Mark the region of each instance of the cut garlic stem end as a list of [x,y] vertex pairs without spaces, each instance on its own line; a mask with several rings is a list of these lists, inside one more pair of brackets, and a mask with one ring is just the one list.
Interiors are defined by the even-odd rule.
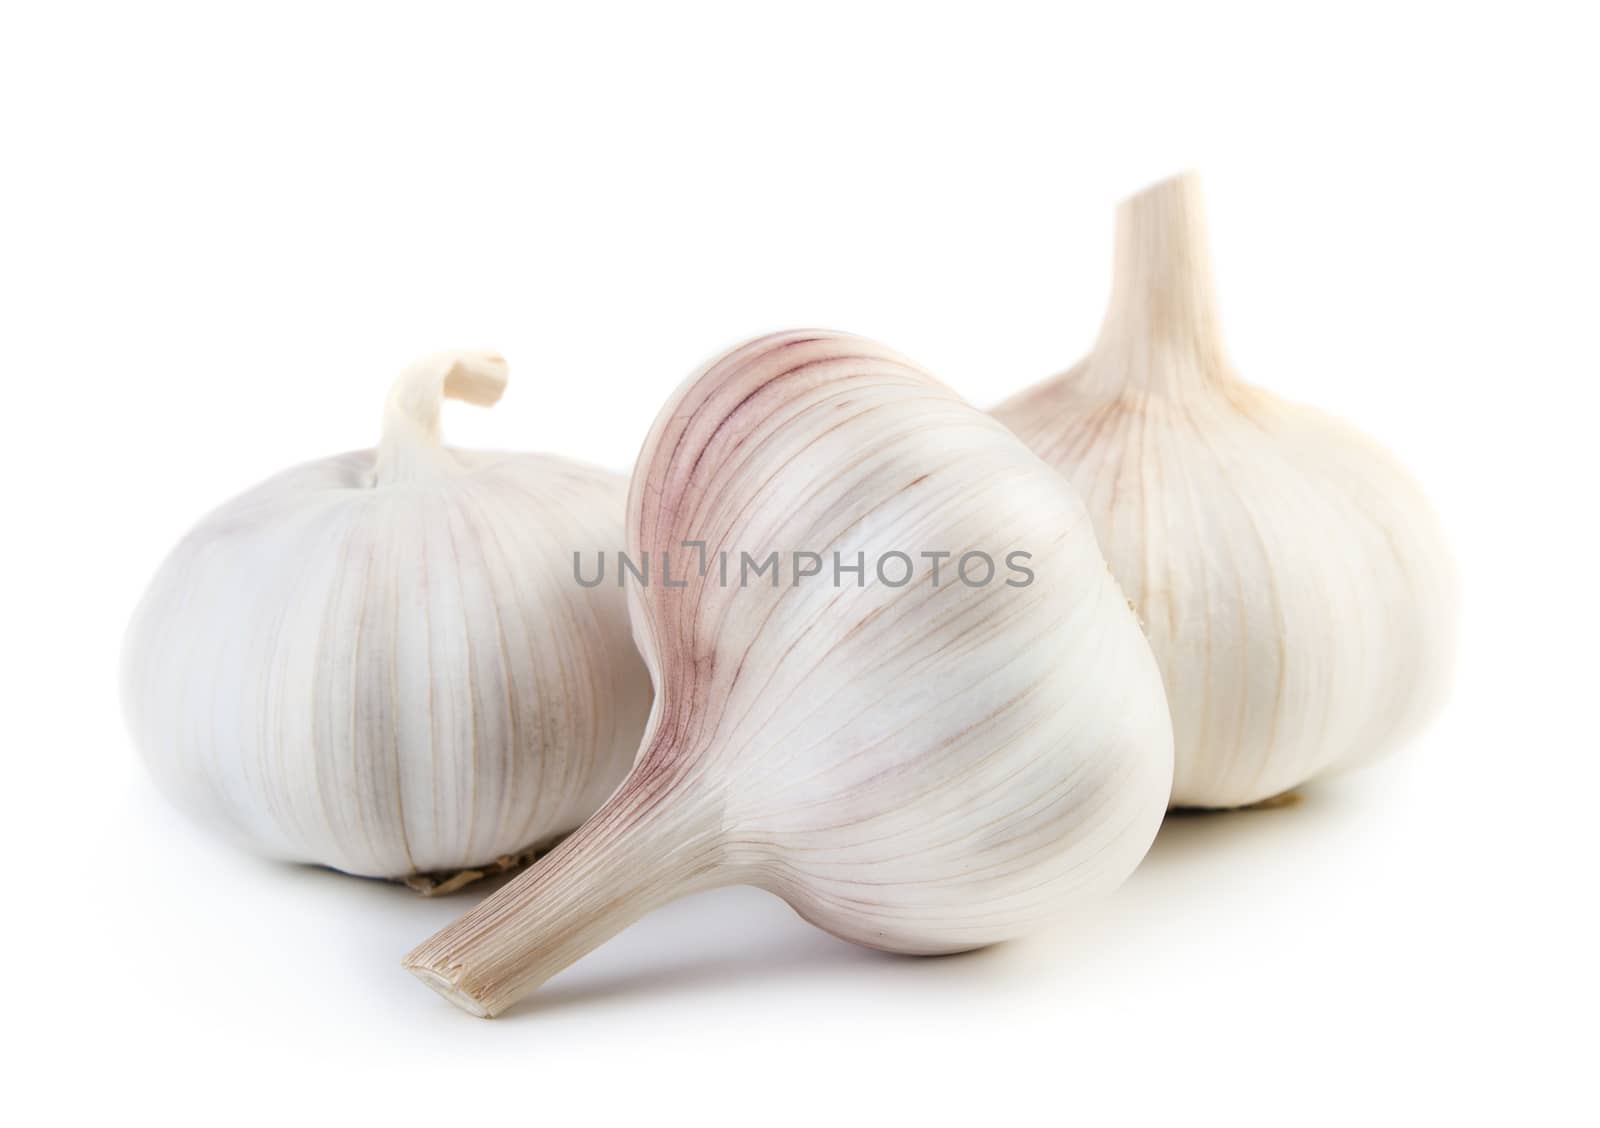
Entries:
[[372,484],[385,485],[455,472],[459,467],[453,455],[443,446],[439,420],[444,399],[454,399],[480,406],[491,406],[501,398],[508,380],[508,363],[496,353],[485,351],[455,351],[433,355],[408,367],[397,377],[388,396]]
[[1229,367],[1222,340],[1199,176],[1185,173],[1156,183],[1120,204],[1116,214],[1113,280],[1108,307],[1092,357],[1093,378],[1112,389],[1177,394],[1196,383],[1226,375]]
[[494,1013],[490,1011],[469,993],[458,987],[443,975],[423,967],[414,966],[407,964],[408,969],[419,979],[451,1003],[470,1014],[480,1018],[494,1017]]
[[737,880],[721,863],[721,849],[684,796],[664,796],[661,789],[625,784],[595,815],[533,867],[409,953],[401,964],[448,1000],[477,1017],[494,1017],[569,965],[651,911],[682,896]]

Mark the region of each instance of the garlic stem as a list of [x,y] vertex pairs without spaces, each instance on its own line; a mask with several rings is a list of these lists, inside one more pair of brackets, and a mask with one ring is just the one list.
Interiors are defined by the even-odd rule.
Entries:
[[1111,394],[1126,389],[1173,394],[1226,373],[1228,365],[1222,341],[1199,177],[1191,172],[1161,181],[1123,202],[1117,210],[1112,291],[1090,369],[1090,378]]
[[739,880],[720,861],[712,822],[698,817],[696,805],[658,783],[636,776],[615,793],[599,811],[534,867],[409,953],[402,965],[453,1003],[480,1017],[492,1017],[650,911],[684,895]]
[[444,399],[454,399],[480,406],[492,406],[503,394],[508,378],[508,364],[499,354],[483,351],[457,351],[433,355],[407,368],[395,381],[385,407],[383,427],[373,478],[373,485],[386,485],[457,472],[460,468],[455,456],[443,446],[439,420]]

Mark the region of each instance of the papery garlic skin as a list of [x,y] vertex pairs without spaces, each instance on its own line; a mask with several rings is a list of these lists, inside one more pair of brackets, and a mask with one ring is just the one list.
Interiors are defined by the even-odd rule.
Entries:
[[1453,664],[1457,589],[1445,537],[1415,481],[1381,447],[1346,425],[1313,409],[1285,402],[1236,378],[1222,345],[1198,184],[1192,174],[1158,184],[1123,204],[1117,218],[1116,262],[1110,307],[1094,351],[1074,368],[1001,404],[993,413],[1078,487],[1116,578],[1140,613],[1163,674],[1172,711],[1177,757],[1172,803],[1181,807],[1234,807],[1268,799],[1324,774],[1379,758],[1414,734],[1443,703]]
[[[636,636],[659,692],[636,767],[601,810],[536,867],[409,955],[405,965],[461,1007],[491,1016],[651,908],[695,890],[739,882],[767,888],[832,934],[872,947],[920,955],[971,949],[1027,934],[1122,882],[1146,852],[1167,806],[1172,758],[1170,726],[1158,671],[1126,601],[1111,578],[1082,505],[1063,481],[1002,427],[896,353],[858,337],[813,330],[763,337],[730,352],[689,381],[661,412],[636,467],[628,510],[629,552],[675,562],[668,583],[629,584]],[[874,560],[888,552],[1028,552],[1033,583],[969,586],[956,579],[953,557],[939,587],[920,561],[914,581],[894,588],[869,568],[861,587],[853,579],[722,585],[716,563],[722,550],[762,555],[775,548]],[[710,565],[702,572],[689,542],[703,540]]]
[[133,737],[161,790],[199,821],[264,856],[388,879],[481,867],[571,830],[603,801],[631,765],[652,695],[645,669],[630,640],[624,592],[613,582],[586,589],[574,579],[573,553],[610,549],[621,539],[626,485],[622,477],[554,456],[466,451],[443,447],[437,427],[443,397],[493,404],[506,383],[506,362],[490,353],[455,353],[432,358],[408,370],[394,385],[379,449],[341,455],[289,469],[225,504],[188,533],[160,569],[129,627],[124,656],[124,702]]

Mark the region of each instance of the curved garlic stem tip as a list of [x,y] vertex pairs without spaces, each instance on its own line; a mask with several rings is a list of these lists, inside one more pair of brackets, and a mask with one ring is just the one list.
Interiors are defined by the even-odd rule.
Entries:
[[1098,360],[1126,369],[1128,386],[1151,390],[1172,390],[1197,377],[1215,376],[1228,368],[1220,327],[1199,176],[1191,172],[1163,180],[1124,201],[1117,209],[1112,291],[1095,351]]
[[439,419],[444,399],[454,399],[480,406],[492,406],[503,394],[508,378],[508,364],[494,352],[461,350],[433,355],[406,368],[394,382],[387,401],[373,484],[386,484],[450,472],[456,468],[455,460],[442,445]]

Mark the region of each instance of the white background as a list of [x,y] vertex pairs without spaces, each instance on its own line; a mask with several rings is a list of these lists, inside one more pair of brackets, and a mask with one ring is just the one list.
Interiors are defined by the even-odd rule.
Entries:
[[[1463,6],[1191,12],[1191,7],[809,4],[514,7],[10,5],[0,23],[0,328],[4,344],[4,846],[4,1101],[45,1118],[74,1111],[312,1121],[339,1111],[379,1124],[441,1114],[563,1125],[678,1112],[711,1122],[1000,1123],[1025,1112],[1064,1123],[1516,1114],[1559,1120],[1594,1116],[1596,673],[1597,176],[1595,30],[1581,14],[1519,4],[1490,17]],[[426,902],[399,888],[254,862],[194,832],[153,793],[123,732],[115,693],[118,637],[145,581],[184,528],[222,499],[285,465],[372,442],[387,381],[409,359],[442,346],[485,345],[512,360],[511,391],[493,412],[452,408],[445,429],[458,444],[553,450],[625,469],[668,391],[706,357],[749,334],[800,324],[850,328],[906,351],[982,405],[1067,365],[1091,342],[1107,287],[1112,205],[1151,180],[1191,166],[1204,174],[1229,344],[1247,378],[1352,418],[1396,450],[1425,484],[1449,528],[1466,585],[1460,679],[1447,713],[1400,757],[1283,810],[1169,820],[1145,865],[1119,894],[1062,931],[969,957],[917,962],[861,952],[809,928],[767,895],[735,889],[680,903],[640,923],[494,1024],[457,1013],[398,968],[402,953],[473,900]]]

